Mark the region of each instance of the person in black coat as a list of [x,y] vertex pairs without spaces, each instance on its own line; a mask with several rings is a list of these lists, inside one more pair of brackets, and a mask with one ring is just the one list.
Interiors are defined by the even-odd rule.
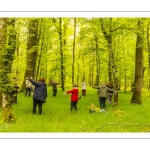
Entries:
[[33,95],[33,114],[36,114],[36,108],[38,104],[39,110],[39,114],[42,114],[42,109],[43,103],[46,103],[47,93],[47,84],[45,83],[45,79],[43,78],[41,78],[37,81],[39,82],[35,82],[32,78],[27,78],[27,80],[29,80],[35,87]]

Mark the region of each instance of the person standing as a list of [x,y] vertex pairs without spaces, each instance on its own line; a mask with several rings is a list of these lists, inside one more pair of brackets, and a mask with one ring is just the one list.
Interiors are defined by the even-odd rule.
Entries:
[[86,83],[84,81],[80,84],[82,84],[82,96],[86,96]]
[[60,84],[55,81],[52,81],[52,83],[48,85],[53,87],[53,97],[56,97],[57,91],[57,85]]
[[42,109],[43,103],[46,103],[47,93],[47,84],[45,83],[45,79],[43,78],[41,78],[37,81],[39,82],[36,82],[32,79],[31,78],[27,78],[27,80],[29,80],[35,87],[33,95],[33,114],[36,114],[36,108],[38,104],[39,110],[39,114],[42,114]]
[[26,86],[25,97],[28,95],[30,98],[32,85],[31,82],[29,80],[28,81],[26,77]]
[[98,92],[100,107],[100,111],[102,111],[100,112],[105,111],[105,104],[107,97],[108,90],[109,91],[115,92],[115,91],[111,89],[106,86],[105,82],[101,82],[103,83],[99,86],[93,86],[93,88],[98,89],[99,89]]
[[77,103],[79,99],[78,96],[79,90],[77,86],[77,84],[73,84],[73,89],[71,90],[69,90],[63,94],[65,95],[66,94],[70,94],[71,92],[71,104],[70,109],[72,112],[73,108],[77,111]]
[[[108,91],[107,100],[108,98],[108,103],[111,104],[112,104],[113,95],[113,91]],[[113,85],[112,82],[108,82],[106,86],[111,89],[113,89]]]

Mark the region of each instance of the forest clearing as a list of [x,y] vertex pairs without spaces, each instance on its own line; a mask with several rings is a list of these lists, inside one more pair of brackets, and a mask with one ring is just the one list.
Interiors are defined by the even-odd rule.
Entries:
[[[0,86],[1,128],[2,132],[149,132],[149,101],[150,79],[150,22],[149,18],[93,18],[83,17],[75,18],[56,17],[52,18],[0,18],[0,27],[1,31],[0,38],[0,79]],[[31,77],[36,81],[42,79],[48,86],[48,96],[45,104],[43,104],[43,111],[42,115],[32,114],[31,108],[33,103],[31,97],[25,97],[26,81]],[[113,98],[113,105],[106,104],[106,109],[108,113],[89,113],[87,106],[94,102],[95,106],[99,107],[98,99],[96,91],[92,87],[101,85],[102,82],[112,82],[114,91]],[[80,85],[84,80],[87,85],[87,95],[81,98],[78,102],[78,109],[77,113],[70,111],[69,95],[62,95],[73,86],[77,84],[80,89]],[[52,96],[50,84],[54,81],[59,82],[58,95],[55,97]]]

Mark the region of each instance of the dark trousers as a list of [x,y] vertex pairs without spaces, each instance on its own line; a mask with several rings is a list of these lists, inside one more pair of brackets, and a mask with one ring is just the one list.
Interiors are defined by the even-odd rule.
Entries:
[[57,93],[57,89],[53,90],[53,97],[55,97]]
[[37,113],[36,112],[36,108],[38,104],[39,111],[39,114],[42,114],[42,108],[43,102],[40,101],[34,98],[33,99],[33,114]]
[[71,106],[70,110],[72,111],[73,107],[76,111],[77,109],[77,101],[75,102],[71,101]]
[[27,93],[29,97],[31,93],[31,88],[26,87],[25,97],[26,95],[27,97]]
[[86,96],[86,89],[82,89],[82,96]]
[[107,98],[103,97],[99,97],[100,108],[103,109],[105,109],[105,103]]

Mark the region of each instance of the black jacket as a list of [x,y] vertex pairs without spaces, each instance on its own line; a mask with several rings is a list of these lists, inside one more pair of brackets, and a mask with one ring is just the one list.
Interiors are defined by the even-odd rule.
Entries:
[[35,88],[34,92],[33,97],[38,100],[43,102],[44,104],[46,102],[47,92],[47,85],[45,83],[41,82],[35,82],[34,80],[30,79],[29,80],[35,87]]

